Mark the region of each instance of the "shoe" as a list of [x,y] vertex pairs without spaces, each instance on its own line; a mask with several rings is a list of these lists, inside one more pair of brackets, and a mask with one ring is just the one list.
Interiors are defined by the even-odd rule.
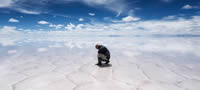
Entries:
[[97,63],[96,65],[103,65],[101,63]]
[[105,65],[106,64],[107,64],[111,61],[106,61]]

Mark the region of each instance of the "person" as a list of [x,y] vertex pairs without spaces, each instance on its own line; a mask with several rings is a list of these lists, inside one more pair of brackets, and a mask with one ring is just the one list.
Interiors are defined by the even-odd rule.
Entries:
[[104,46],[99,44],[96,44],[95,48],[96,47],[97,50],[98,48],[98,53],[97,57],[98,59],[98,63],[95,65],[102,65],[102,61],[104,61],[106,65],[107,64],[110,62],[110,53],[108,49]]

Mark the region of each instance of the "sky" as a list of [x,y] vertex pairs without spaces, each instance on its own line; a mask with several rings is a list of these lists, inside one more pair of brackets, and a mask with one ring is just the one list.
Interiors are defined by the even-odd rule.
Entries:
[[[54,84],[70,75],[63,75],[67,73],[73,73],[73,70],[82,72],[71,76],[75,76],[75,77],[69,78],[69,81],[77,80],[81,82],[85,80],[77,79],[76,75],[81,76],[87,81],[90,80],[84,77],[88,75],[87,71],[97,71],[97,76],[98,78],[94,80],[94,86],[107,86],[104,89],[112,90],[116,81],[111,78],[117,78],[121,81],[126,81],[122,86],[123,90],[125,84],[132,84],[139,87],[133,88],[142,90],[152,88],[155,90],[165,90],[169,87],[169,90],[180,90],[176,88],[188,90],[199,90],[200,82],[200,65],[199,63],[200,57],[200,0],[0,0],[0,69],[0,80],[6,82],[0,82],[0,90],[10,90],[11,87],[14,90],[46,90],[43,88],[49,88],[49,84]],[[106,73],[114,77],[108,78],[108,82],[103,80],[103,84],[101,85],[102,77],[104,72],[98,72],[100,69],[94,70],[95,68],[89,66],[96,62],[96,51],[95,47],[96,43],[104,45],[110,50],[111,54],[112,65],[111,73]],[[47,77],[40,74],[49,71],[62,74],[60,79],[60,75],[53,75],[48,73]],[[54,86],[71,86],[69,85],[65,85],[62,80],[58,85],[51,85],[50,89],[54,89]],[[149,78],[152,80],[145,80],[141,75],[146,75],[145,78]],[[121,82],[116,84],[117,88],[121,85]],[[113,69],[117,76],[113,76]],[[122,67],[112,68],[119,65]],[[47,83],[47,87],[42,84]],[[96,77],[93,73],[90,75]]]
[[[145,30],[153,32],[157,32],[182,33],[199,33],[199,30],[196,29],[200,27],[199,23],[200,19],[200,0],[38,0],[0,0],[0,26],[1,30],[8,29],[13,29],[19,31],[23,31],[27,30],[32,31],[54,31],[77,30],[123,30],[121,29],[128,30]],[[160,30],[164,28],[167,30]]]

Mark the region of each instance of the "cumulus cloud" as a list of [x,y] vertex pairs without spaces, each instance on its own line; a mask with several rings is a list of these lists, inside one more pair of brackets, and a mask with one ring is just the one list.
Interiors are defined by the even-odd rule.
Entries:
[[[135,34],[171,34],[195,34],[200,33],[199,29],[197,28],[200,28],[200,16],[193,16],[192,19],[176,18],[177,19],[167,20],[150,20],[146,21],[128,22],[125,23],[123,22],[108,24],[95,24],[89,25],[91,24],[86,24],[78,25],[70,24],[65,27],[67,30],[71,30],[94,31],[102,31],[106,30],[108,32],[114,30],[122,32],[120,33]],[[80,26],[79,27],[79,28],[76,27]]]
[[83,27],[85,25],[83,24],[79,24],[75,27],[78,29]]
[[173,16],[169,16],[162,18],[165,20],[171,20],[176,18],[176,16],[172,15]]
[[184,6],[183,5],[182,9],[190,9],[194,8],[190,5],[188,4]]
[[122,18],[122,21],[127,22],[136,21],[140,20],[140,18],[131,16],[127,16],[127,17]]
[[192,9],[196,9],[200,7],[196,6],[192,6],[188,4],[185,5],[181,8],[187,10]]
[[[197,28],[200,28],[200,16],[194,16],[190,19],[186,19],[173,16],[168,16],[167,19],[171,19],[172,20],[161,19],[163,20],[149,20],[145,21],[129,22],[124,23],[124,22],[115,23],[107,24],[102,23],[84,24],[74,24],[70,23],[64,27],[65,26],[57,24],[59,25],[50,24],[49,26],[57,28],[63,27],[67,30],[71,30],[76,31],[76,30],[87,31],[104,31],[106,30],[109,34],[109,31],[115,30],[121,32],[121,33],[125,33],[128,32],[128,34],[134,33],[135,34],[143,33],[142,34],[148,33],[151,34],[155,33],[160,34],[196,34],[200,33],[199,29]],[[10,27],[6,26],[2,29],[7,30],[15,31],[16,27]],[[43,22],[43,24],[47,24],[49,22]],[[135,20],[131,20],[129,21],[134,21]],[[175,19],[172,19],[173,17]],[[128,21],[130,20],[126,20]]]
[[49,27],[53,27],[57,29],[59,29],[65,26],[61,24],[56,25],[54,24],[50,24]]
[[106,37],[104,38],[111,37],[128,37],[136,35],[144,36],[159,35],[183,35],[187,34],[192,35],[196,35],[200,34],[199,27],[200,29],[200,16],[194,16],[190,19],[178,18],[170,20],[163,20],[165,19],[159,20],[147,20],[145,21],[143,20],[135,22],[129,22],[123,23],[125,22],[113,23],[103,23],[83,24],[74,24],[70,23],[64,27],[67,30],[57,31],[27,31],[27,35],[21,36],[16,36],[19,35],[16,30],[16,27],[5,26],[1,29],[0,30],[0,44],[5,46],[15,44],[16,39],[17,40],[24,40],[28,42],[35,41],[59,41],[57,42],[71,40],[70,37],[78,36],[79,38],[82,37]]
[[88,15],[93,16],[95,16],[95,13],[88,13]]
[[[85,28],[84,29],[85,24],[79,24],[75,25],[71,23],[69,24],[64,28],[67,30],[84,30]],[[86,24],[86,25],[90,26],[87,24]]]
[[16,31],[16,27],[10,26],[2,26],[4,27],[0,29],[2,33],[4,31],[11,32]]
[[45,21],[38,21],[38,24],[44,24],[42,25],[49,24],[49,22]]
[[118,23],[122,23],[126,22],[124,23],[130,22],[139,21],[141,19],[139,17],[129,16],[125,16],[127,17],[123,17],[121,20],[117,20],[109,18],[108,17],[104,18],[104,20],[113,21],[111,22]]
[[64,28],[67,30],[74,30],[75,29],[75,25],[71,23],[69,24]]
[[79,18],[79,21],[84,21],[84,19],[83,18]]
[[12,18],[11,18],[7,21],[10,22],[15,23],[19,22],[19,20]]

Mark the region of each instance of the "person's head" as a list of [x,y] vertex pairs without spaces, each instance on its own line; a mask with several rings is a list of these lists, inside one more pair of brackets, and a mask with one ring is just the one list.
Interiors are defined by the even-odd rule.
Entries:
[[99,49],[101,45],[100,44],[96,44],[95,48],[96,46],[96,49]]

